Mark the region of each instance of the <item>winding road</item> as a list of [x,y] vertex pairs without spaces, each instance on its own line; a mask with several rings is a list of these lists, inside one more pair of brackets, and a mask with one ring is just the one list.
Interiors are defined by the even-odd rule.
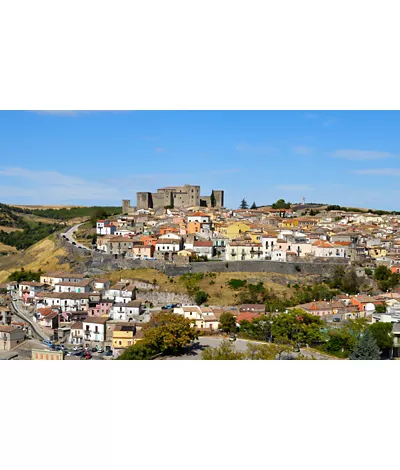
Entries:
[[14,314],[27,323],[28,323],[32,331],[33,335],[44,341],[50,339],[48,335],[44,333],[38,324],[34,322],[32,318],[29,316],[24,308],[22,302],[18,298],[13,295],[11,302],[11,309]]
[[85,221],[74,226],[69,228],[69,229],[61,234],[61,238],[62,237],[71,244],[73,244],[77,247],[87,251],[94,251],[89,248],[81,244],[74,239],[73,234],[78,230],[80,226],[87,222],[88,221]]

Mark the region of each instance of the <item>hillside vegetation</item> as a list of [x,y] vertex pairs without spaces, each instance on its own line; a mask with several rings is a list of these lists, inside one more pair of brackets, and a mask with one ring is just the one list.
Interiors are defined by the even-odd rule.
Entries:
[[49,271],[55,271],[59,270],[70,271],[70,267],[68,263],[61,264],[58,257],[64,257],[68,255],[65,249],[57,247],[53,236],[49,237],[40,241],[24,251],[25,252],[15,252],[5,256],[0,256],[0,282],[4,282],[9,277],[11,273],[23,267],[26,270],[39,271],[40,269],[44,272]]
[[77,218],[88,217],[90,218],[100,212],[106,217],[122,213],[122,207],[118,206],[101,206],[79,207],[48,208],[38,209],[29,208],[25,207],[8,206],[15,212],[22,214],[27,214],[39,217],[65,221]]
[[[273,273],[231,272],[233,273],[204,273],[204,275],[187,275],[175,277],[170,277],[154,269],[139,268],[139,269],[113,271],[106,276],[113,282],[119,281],[121,279],[141,279],[159,285],[161,292],[171,292],[185,294],[193,292],[197,289],[206,293],[208,297],[206,303],[212,305],[233,305],[238,303],[238,291],[229,287],[229,281],[239,279],[247,281],[249,284],[262,282],[265,287],[282,297],[289,296],[292,290],[288,286],[288,282],[300,282],[300,276],[291,276]],[[303,276],[302,279],[305,283],[308,279]]]

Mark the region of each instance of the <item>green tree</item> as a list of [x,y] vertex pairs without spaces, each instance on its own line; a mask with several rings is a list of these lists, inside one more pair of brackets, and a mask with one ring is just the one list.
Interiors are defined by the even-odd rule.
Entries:
[[220,317],[220,322],[219,326],[223,331],[228,332],[235,332],[236,330],[236,322],[235,318],[231,313],[227,312],[223,312]]
[[363,317],[364,318],[360,318],[352,320],[350,319],[348,322],[347,328],[351,331],[352,331],[359,337],[360,333],[364,332],[369,325],[369,321],[367,318]]
[[256,203],[254,201],[252,205],[251,204],[251,209],[257,209]]
[[396,273],[392,273],[388,267],[381,265],[376,268],[374,274],[374,278],[376,281],[379,288],[383,291],[389,290],[395,287],[399,284],[400,276]]
[[119,359],[149,359],[155,355],[160,354],[181,354],[186,347],[194,340],[198,338],[198,333],[196,328],[194,328],[189,320],[180,315],[167,312],[162,312],[152,315],[150,322],[143,325],[144,338],[132,346],[126,349]]
[[153,345],[158,352],[166,354],[179,354],[192,341],[198,337],[197,329],[192,326],[191,321],[177,314],[166,312],[162,312],[153,315],[149,323],[148,323],[143,326],[144,334],[144,339],[149,343]]
[[195,294],[195,301],[197,305],[200,305],[206,302],[208,298],[208,294],[204,291],[202,290],[198,290]]
[[99,220],[107,218],[109,214],[106,209],[102,208],[100,208],[95,211],[95,213],[91,216],[90,220],[92,227],[96,227],[96,222]]
[[376,305],[375,306],[375,312],[378,313],[386,313],[386,305],[384,304],[378,304]]
[[240,204],[240,208],[243,209],[248,209],[248,205],[245,199],[243,198]]
[[358,340],[354,350],[348,359],[352,360],[380,360],[380,356],[381,352],[374,337],[368,328],[365,333],[361,334]]
[[382,350],[389,349],[393,347],[393,341],[392,324],[388,323],[376,322],[369,326],[368,329],[376,341],[378,348]]
[[341,289],[342,291],[351,295],[357,294],[359,290],[360,284],[360,282],[355,270],[354,269],[350,269],[344,276],[342,279],[341,285]]
[[353,352],[357,339],[356,335],[350,331],[346,328],[342,328],[340,329],[333,329],[328,332],[328,341],[324,345],[324,349],[325,351],[338,357],[345,358],[349,356]]
[[39,272],[34,272],[30,270],[25,272],[24,268],[20,268],[22,269],[17,271],[12,272],[8,278],[9,281],[15,281],[19,283],[25,281],[36,281],[36,282],[40,281],[40,277],[41,273],[40,269]]
[[124,350],[122,354],[118,358],[118,360],[147,360],[159,353],[154,344],[145,340],[141,340],[132,346]]
[[210,197],[211,207],[215,207],[216,205],[216,199],[214,193],[214,192],[213,190]]
[[275,209],[289,209],[291,206],[292,205],[288,202],[287,204],[284,199],[279,199],[279,200],[272,204],[272,208]]

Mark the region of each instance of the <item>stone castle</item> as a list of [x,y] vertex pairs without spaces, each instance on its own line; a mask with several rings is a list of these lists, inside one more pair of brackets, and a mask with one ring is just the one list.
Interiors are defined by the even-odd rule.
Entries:
[[[211,194],[208,196],[200,196],[200,186],[196,185],[189,185],[187,184],[183,186],[173,186],[157,189],[157,193],[145,192],[138,192],[136,209],[159,209],[167,207],[180,208],[178,207],[184,208],[200,206],[207,207],[212,207]],[[215,203],[214,207],[219,208],[224,207],[224,190],[212,190],[215,199]],[[122,213],[125,214],[130,212],[130,200],[122,200]]]

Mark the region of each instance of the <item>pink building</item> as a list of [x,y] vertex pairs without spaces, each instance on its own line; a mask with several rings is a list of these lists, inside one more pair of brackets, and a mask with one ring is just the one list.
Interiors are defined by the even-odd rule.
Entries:
[[107,301],[103,301],[99,303],[94,307],[88,308],[88,317],[95,316],[101,317],[107,315],[110,309],[113,304],[113,302]]

